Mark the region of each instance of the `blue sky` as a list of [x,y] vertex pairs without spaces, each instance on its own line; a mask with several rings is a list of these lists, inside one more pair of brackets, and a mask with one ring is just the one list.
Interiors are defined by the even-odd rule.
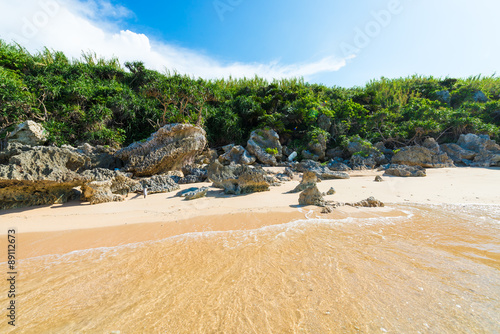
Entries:
[[256,74],[268,78],[303,76],[306,81],[347,87],[364,84],[369,80],[383,76],[391,78],[416,74],[444,77],[464,77],[480,74],[487,76],[496,73],[500,63],[500,26],[497,22],[500,5],[498,0],[370,0],[345,1],[295,0],[174,0],[155,1],[109,0],[24,0],[14,1],[0,0],[0,38],[7,41],[16,41],[32,51],[39,50],[44,46],[63,51],[72,57],[79,57],[82,51],[93,51],[105,57],[117,56],[121,61],[142,60],[149,67],[162,71],[166,68],[206,78],[252,76]]

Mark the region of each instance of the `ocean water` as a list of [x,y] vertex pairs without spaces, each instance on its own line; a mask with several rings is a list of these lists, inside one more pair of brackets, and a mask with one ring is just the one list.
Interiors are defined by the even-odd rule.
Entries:
[[[5,316],[0,325],[0,332],[37,333],[168,333],[500,333],[500,205],[392,205],[405,214],[398,217],[383,218],[307,219],[252,230],[191,233],[154,241],[30,258],[20,262],[18,284],[18,317],[15,329],[8,325]],[[8,305],[6,294],[1,294],[0,305]]]

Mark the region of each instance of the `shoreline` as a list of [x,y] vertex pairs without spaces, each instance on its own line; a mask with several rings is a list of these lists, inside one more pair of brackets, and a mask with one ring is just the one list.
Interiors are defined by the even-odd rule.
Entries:
[[[298,185],[298,180],[287,182],[279,187],[271,187],[271,191],[237,196],[223,194],[221,190],[211,187],[207,197],[187,202],[173,192],[150,195],[145,199],[133,193],[124,201],[93,205],[87,203],[71,202],[60,205],[7,210],[1,214],[0,235],[5,235],[10,228],[16,228],[20,243],[19,259],[52,254],[62,254],[77,250],[102,247],[112,247],[127,244],[161,239],[193,232],[249,230],[266,226],[285,223],[294,220],[312,218],[342,219],[349,217],[367,218],[385,216],[398,216],[404,213],[389,204],[500,204],[500,194],[496,188],[500,181],[500,168],[482,168],[460,167],[461,168],[428,169],[427,177],[411,178],[383,176],[385,182],[374,182],[374,177],[384,173],[374,170],[350,172],[351,179],[323,181],[317,184],[320,191],[325,192],[333,186],[338,193],[324,198],[343,202],[358,201],[372,196],[389,205],[381,208],[356,208],[347,206],[335,209],[333,213],[322,215],[319,207],[308,206],[302,207],[298,205],[298,193],[285,193]],[[209,183],[181,185],[181,190],[187,188]],[[1,238],[0,247],[4,247],[6,241]]]

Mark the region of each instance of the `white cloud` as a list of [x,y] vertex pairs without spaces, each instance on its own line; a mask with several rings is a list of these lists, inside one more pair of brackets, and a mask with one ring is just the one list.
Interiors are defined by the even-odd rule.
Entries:
[[94,51],[97,55],[105,57],[118,57],[121,62],[130,61],[143,61],[147,67],[162,71],[166,68],[198,77],[208,78],[235,77],[251,77],[257,75],[268,79],[290,77],[308,77],[322,73],[336,71],[346,65],[346,59],[327,57],[314,62],[286,65],[278,62],[262,63],[223,63],[194,51],[158,41],[151,41],[146,35],[126,30],[120,30],[113,21],[118,23],[121,18],[129,17],[134,14],[122,6],[116,6],[105,0],[24,0],[18,1],[3,2],[0,8],[0,38],[9,42],[16,41],[31,51],[39,50],[45,47],[64,52],[71,57],[79,58],[83,51]]

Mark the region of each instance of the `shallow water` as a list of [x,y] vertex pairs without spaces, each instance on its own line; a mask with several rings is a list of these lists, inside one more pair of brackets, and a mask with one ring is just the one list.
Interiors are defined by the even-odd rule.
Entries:
[[[340,220],[313,219],[263,227],[256,230],[191,233],[161,240],[26,259],[19,264],[18,324],[15,331],[22,333],[108,333],[115,330],[124,333],[417,333],[500,333],[500,206],[462,205],[429,206],[417,205],[393,205],[405,213],[402,217],[380,218],[348,218]],[[4,318],[0,324],[0,333],[11,331]],[[1,294],[0,305],[7,305],[6,295]]]

